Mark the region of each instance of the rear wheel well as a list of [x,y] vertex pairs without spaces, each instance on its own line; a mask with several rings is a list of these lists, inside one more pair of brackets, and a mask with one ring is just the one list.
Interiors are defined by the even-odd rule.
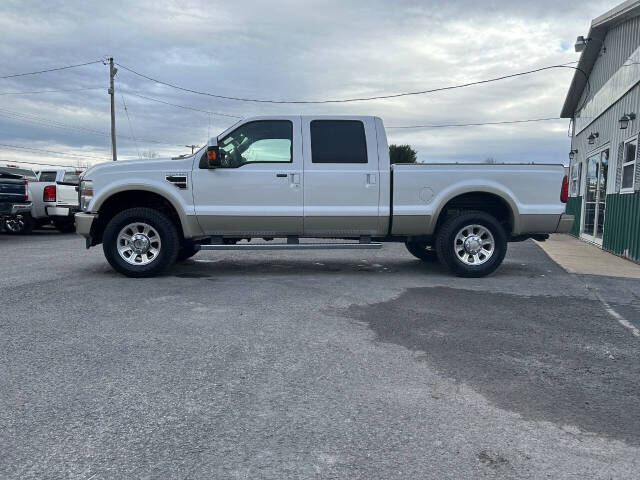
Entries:
[[96,245],[102,242],[102,238],[105,227],[112,218],[120,212],[129,208],[142,207],[152,208],[165,214],[175,225],[181,241],[184,237],[180,218],[176,210],[171,203],[167,199],[160,195],[152,192],[141,190],[130,190],[116,193],[107,199],[101,206],[98,212],[97,222],[92,229],[92,245]]
[[441,211],[438,218],[435,231],[449,218],[464,211],[481,211],[491,215],[496,218],[503,227],[508,236],[513,231],[514,221],[514,215],[511,208],[505,200],[497,195],[485,192],[473,192],[462,194],[453,198],[447,202]]

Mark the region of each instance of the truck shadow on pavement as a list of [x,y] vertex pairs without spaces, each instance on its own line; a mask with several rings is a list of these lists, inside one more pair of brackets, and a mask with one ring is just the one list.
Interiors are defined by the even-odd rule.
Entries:
[[[402,274],[413,273],[423,275],[430,275],[452,279],[457,278],[438,262],[428,263],[413,259],[401,260],[381,260],[375,259],[355,261],[349,259],[303,260],[292,259],[288,260],[279,259],[267,260],[246,258],[241,260],[227,259],[189,260],[177,263],[166,270],[161,276],[172,276],[180,278],[207,278],[223,276],[246,275],[250,274],[287,275],[349,274],[360,275],[364,272],[379,274]],[[548,268],[542,268],[535,265],[506,262],[488,278],[516,277],[531,278],[547,275],[551,272]]]
[[640,444],[640,342],[608,317],[599,302],[588,298],[534,296],[526,297],[517,295],[443,287],[410,288],[397,298],[384,302],[366,305],[354,305],[336,313],[369,326],[376,333],[376,341],[401,345],[409,349],[422,352],[424,359],[445,375],[468,385],[501,408],[520,413],[525,419],[549,421],[561,426],[572,425],[579,427],[584,435],[595,434],[622,440],[634,445]]

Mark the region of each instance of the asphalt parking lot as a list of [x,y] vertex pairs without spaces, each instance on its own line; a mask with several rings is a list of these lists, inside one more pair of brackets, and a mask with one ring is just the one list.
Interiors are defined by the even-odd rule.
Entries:
[[503,266],[488,279],[453,278],[437,264],[425,264],[411,257],[401,245],[387,245],[381,251],[203,252],[159,278],[132,280],[112,272],[98,247],[87,251],[81,238],[43,230],[25,238],[0,234],[2,305],[0,315],[0,478],[6,479],[425,478],[637,478],[640,470],[640,340],[605,308],[603,301],[632,327],[640,329],[640,280],[567,274],[532,241],[512,245]]

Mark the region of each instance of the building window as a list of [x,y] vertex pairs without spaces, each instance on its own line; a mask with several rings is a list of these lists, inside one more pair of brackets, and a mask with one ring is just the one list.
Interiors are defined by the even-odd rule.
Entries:
[[582,169],[582,162],[578,162],[580,163],[576,163],[572,166],[570,180],[571,178],[570,190],[570,194],[575,197],[580,195],[580,189]]
[[621,192],[626,193],[633,192],[634,188],[634,182],[638,141],[637,142],[637,137],[624,143],[622,171],[622,177]]

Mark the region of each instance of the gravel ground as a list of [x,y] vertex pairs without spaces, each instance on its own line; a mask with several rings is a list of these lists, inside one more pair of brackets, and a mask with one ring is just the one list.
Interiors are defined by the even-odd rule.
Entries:
[[[640,280],[566,274],[532,242],[512,244],[504,265],[488,279],[453,278],[438,265],[422,263],[408,254],[402,245],[387,245],[381,251],[203,252],[158,278],[131,280],[111,271],[99,248],[84,250],[82,238],[42,230],[28,237],[0,236],[2,306],[0,312],[0,479],[15,479],[408,478],[637,478],[640,470],[640,340],[629,327],[640,328]],[[621,318],[605,310],[604,300]]]

